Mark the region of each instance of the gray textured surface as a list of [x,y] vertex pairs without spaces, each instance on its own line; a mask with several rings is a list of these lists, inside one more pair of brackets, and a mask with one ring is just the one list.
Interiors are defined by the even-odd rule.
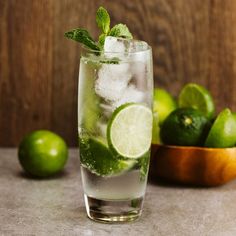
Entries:
[[0,149],[0,235],[84,235],[89,236],[94,235],[98,236],[135,235],[135,236],[142,235],[149,236],[156,235],[220,235],[236,235],[236,181],[230,183],[222,187],[208,189],[180,187],[157,185],[149,183],[142,217],[138,221],[126,224],[110,225],[93,222],[86,217],[82,195],[82,188],[79,173],[78,155],[77,150],[71,150],[69,161],[64,174],[58,178],[47,180],[38,180],[28,179],[24,176],[18,163],[15,149]]

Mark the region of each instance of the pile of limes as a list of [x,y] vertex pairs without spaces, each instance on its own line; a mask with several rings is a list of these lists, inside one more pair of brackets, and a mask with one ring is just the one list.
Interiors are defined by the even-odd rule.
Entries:
[[215,117],[215,106],[212,97],[207,89],[195,83],[189,83],[184,86],[180,92],[177,101],[166,91],[162,89],[155,89],[154,94],[154,114],[153,137],[153,143],[163,143],[167,145],[192,146],[202,146],[216,148],[226,148],[235,146],[236,142],[236,115],[227,108],[224,109]]

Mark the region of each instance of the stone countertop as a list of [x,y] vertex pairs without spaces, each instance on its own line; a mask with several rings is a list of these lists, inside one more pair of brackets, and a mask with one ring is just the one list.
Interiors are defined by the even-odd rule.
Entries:
[[149,182],[142,216],[138,221],[124,224],[113,224],[111,225],[93,222],[87,218],[85,211],[80,175],[79,171],[78,150],[74,149],[70,149],[70,158],[63,174],[55,178],[44,180],[40,180],[30,179],[25,176],[18,162],[16,149],[0,149],[0,235],[57,235],[114,236],[119,235],[134,236],[143,235],[148,236],[161,235],[178,235],[182,236],[187,235],[195,236],[204,235],[236,235],[236,180],[224,186],[215,188],[195,188],[175,186],[171,186],[163,183],[155,184]]

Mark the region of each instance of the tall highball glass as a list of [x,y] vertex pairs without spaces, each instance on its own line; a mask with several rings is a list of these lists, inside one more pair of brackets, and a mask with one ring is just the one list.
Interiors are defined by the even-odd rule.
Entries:
[[149,166],[152,124],[152,106],[153,84],[152,53],[150,46],[145,42],[136,40],[128,41],[123,42],[120,38],[120,46],[112,48],[110,51],[104,52],[94,51],[84,48],[81,54],[79,78],[78,115],[78,123],[79,143],[81,170],[82,179],[86,209],[88,217],[96,221],[109,222],[122,222],[136,220],[141,214],[146,187],[148,170]]

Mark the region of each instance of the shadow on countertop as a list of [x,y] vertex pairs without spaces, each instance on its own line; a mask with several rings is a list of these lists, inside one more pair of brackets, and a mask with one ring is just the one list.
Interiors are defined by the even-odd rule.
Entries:
[[216,188],[218,187],[210,187],[200,186],[189,184],[184,184],[176,182],[171,181],[160,177],[154,177],[149,175],[148,178],[148,183],[152,185],[157,185],[161,187],[179,188],[200,189]]
[[22,170],[16,173],[15,174],[16,177],[22,178],[30,180],[42,181],[46,181],[58,179],[64,178],[68,176],[69,174],[69,172],[65,170],[61,171],[61,172],[49,177],[37,177],[30,174]]

